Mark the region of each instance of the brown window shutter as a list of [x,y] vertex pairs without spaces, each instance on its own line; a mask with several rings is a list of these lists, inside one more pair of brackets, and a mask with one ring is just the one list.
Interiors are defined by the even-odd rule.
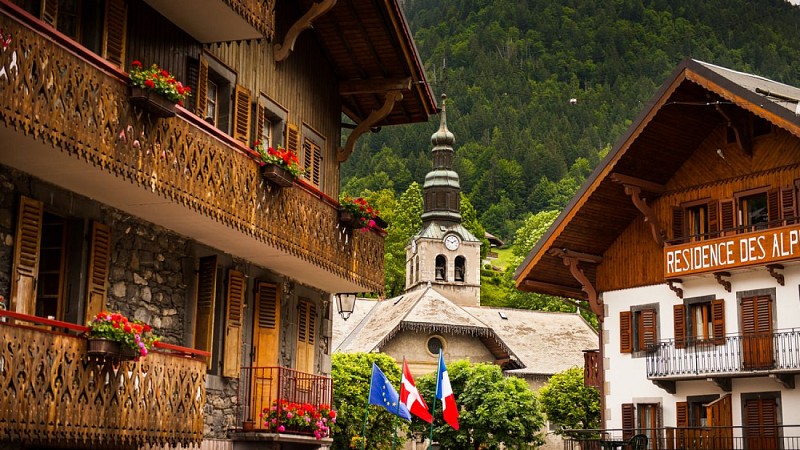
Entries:
[[322,154],[320,146],[310,139],[306,139],[303,144],[303,165],[305,169],[305,178],[318,187],[320,186],[322,165]]
[[684,223],[683,219],[684,215],[683,212],[683,208],[679,206],[672,207],[672,239],[675,241],[679,241],[683,239],[684,235]]
[[769,227],[775,227],[780,226],[781,214],[781,205],[780,194],[779,189],[775,188],[774,189],[770,189],[767,193],[768,219],[769,223]]
[[720,225],[721,231],[727,232],[731,232],[736,226],[735,212],[734,203],[734,199],[727,199],[719,202],[720,208]]
[[686,307],[682,304],[673,306],[675,348],[685,348],[687,340],[686,325]]
[[641,311],[641,324],[642,326],[640,331],[641,341],[639,350],[643,351],[649,349],[655,345],[657,341],[657,312],[653,309],[646,309]]
[[85,322],[87,322],[106,308],[111,249],[111,231],[109,226],[100,222],[94,221],[92,225],[89,255],[89,261],[87,279],[87,293],[85,317]]
[[279,285],[258,280],[256,287],[255,311],[254,351],[253,367],[269,367],[278,365],[280,322],[280,292]]
[[708,232],[710,238],[715,238],[719,236],[719,202],[716,200],[712,200],[707,203],[708,219]]
[[251,113],[252,109],[251,102],[251,94],[248,89],[240,85],[236,85],[234,101],[235,108],[234,121],[234,132],[233,137],[245,145],[249,144],[249,133],[251,125]]
[[781,217],[786,224],[792,224],[797,223],[796,216],[797,216],[796,209],[796,192],[794,187],[789,187],[781,189]]
[[725,342],[725,303],[723,299],[716,299],[711,302],[712,328],[714,339],[713,340],[714,344],[719,345],[723,345]]
[[207,103],[208,79],[208,62],[202,55],[199,60],[199,68],[197,76],[197,86],[195,90],[196,97],[195,98],[195,112],[201,119],[205,119]]
[[255,125],[254,140],[260,140],[265,147],[265,148],[273,144],[270,142],[264,142],[264,132],[263,132],[266,121],[266,114],[267,110],[263,105],[257,104],[256,109]]
[[[216,295],[217,277],[217,256],[214,255],[200,258],[197,285],[197,296],[194,347],[197,349],[212,352],[212,346],[214,315]],[[207,361],[211,364],[212,358]]]
[[635,423],[635,405],[632,403],[623,403],[621,406],[622,414],[621,419],[622,417],[623,439],[628,440],[634,435]]
[[241,346],[243,322],[243,309],[245,301],[246,284],[246,280],[242,272],[230,270],[228,274],[226,320],[225,349],[223,358],[223,377],[239,378],[241,356]]
[[58,4],[58,0],[42,0],[41,5],[41,15],[40,17],[42,21],[54,27],[56,26],[57,22]]
[[290,150],[294,152],[299,155],[300,145],[300,135],[299,130],[297,126],[293,124],[287,123],[286,128],[286,149]]
[[40,248],[42,231],[43,209],[43,202],[26,197],[21,195],[17,221],[17,226],[14,244],[14,249],[9,310],[25,314],[34,315],[35,309],[37,282],[39,267]]
[[689,425],[689,408],[687,402],[676,402],[676,431],[678,444],[676,448],[686,448],[685,437],[686,439],[686,429]]
[[103,57],[120,68],[124,67],[127,25],[127,2],[123,0],[106,0],[105,23],[103,42]]
[[620,314],[620,353],[632,353],[632,313],[629,311],[622,311]]
[[296,370],[308,373],[313,373],[314,364],[316,321],[316,309],[312,302],[306,300],[302,300],[298,308],[298,320],[297,357]]

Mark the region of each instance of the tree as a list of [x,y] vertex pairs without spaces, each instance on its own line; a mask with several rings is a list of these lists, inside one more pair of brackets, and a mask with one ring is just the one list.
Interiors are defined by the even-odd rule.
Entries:
[[597,429],[600,425],[600,394],[596,388],[585,386],[584,381],[584,372],[582,368],[574,367],[565,371],[553,375],[547,384],[539,392],[540,400],[545,413],[550,421],[561,426],[556,428],[556,433],[562,434],[561,427],[568,429]]
[[[522,378],[504,376],[499,366],[487,363],[471,364],[467,360],[448,363],[448,373],[459,410],[459,422],[460,430],[456,431],[442,420],[441,403],[437,401],[434,417],[434,441],[438,441],[442,449],[475,449],[526,448],[531,443],[541,444],[542,440],[539,431],[544,426],[544,420],[539,403],[534,393]],[[418,389],[431,407],[436,387],[436,374],[421,376],[417,382]],[[427,436],[428,429],[425,425],[415,425],[415,430],[423,432]]]
[[413,235],[418,232],[422,225],[421,216],[423,209],[422,191],[418,183],[413,182],[400,197],[396,204],[385,241],[385,259],[384,263],[385,279],[385,291],[387,296],[392,297],[400,294],[405,286],[406,256],[405,249]]
[[[332,376],[334,383],[334,407],[337,412],[337,422],[332,426],[333,447],[342,450],[351,448],[351,442],[363,436],[365,410],[369,394],[372,363],[376,363],[386,376],[392,385],[399,389],[400,370],[396,361],[390,356],[380,353],[354,353],[348,354],[337,352],[332,355]],[[368,448],[375,449],[382,448],[386,449],[391,448],[394,432],[394,416],[381,407],[370,405],[366,429]],[[408,427],[408,422],[402,419],[398,421],[398,446],[403,445]]]
[[477,212],[465,194],[461,191],[460,196],[460,213],[462,217],[462,223],[465,228],[481,241],[481,248],[480,253],[481,259],[485,258],[490,246],[488,240],[485,236],[485,230],[477,216]]

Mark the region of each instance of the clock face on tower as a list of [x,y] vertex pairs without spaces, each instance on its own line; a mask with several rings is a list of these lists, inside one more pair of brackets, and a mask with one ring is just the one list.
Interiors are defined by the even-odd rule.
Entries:
[[445,247],[449,250],[454,251],[458,249],[460,245],[460,241],[459,237],[453,234],[450,234],[444,238],[444,243]]

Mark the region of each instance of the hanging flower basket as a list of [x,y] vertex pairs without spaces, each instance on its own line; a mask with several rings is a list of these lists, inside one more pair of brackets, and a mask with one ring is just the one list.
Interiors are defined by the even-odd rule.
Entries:
[[339,210],[339,220],[340,224],[348,228],[355,229],[360,229],[365,226],[361,219],[355,215],[351,212],[346,210]]
[[152,116],[166,118],[175,116],[175,104],[162,95],[152,90],[135,86],[131,86],[131,93],[129,99],[130,103],[141,108],[151,114]]
[[101,338],[89,338],[87,341],[87,354],[97,358],[122,361],[123,360],[134,360],[137,356],[133,350],[129,349],[123,349],[119,342],[113,340]]
[[263,178],[277,186],[282,187],[290,187],[294,185],[295,177],[286,169],[276,164],[267,163],[260,167],[261,173]]

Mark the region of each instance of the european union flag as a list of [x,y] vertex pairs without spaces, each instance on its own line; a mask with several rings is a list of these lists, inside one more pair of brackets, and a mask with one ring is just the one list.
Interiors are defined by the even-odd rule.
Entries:
[[399,396],[397,392],[377,365],[373,362],[369,398],[369,403],[383,407],[392,414],[411,421],[410,413],[405,405],[399,402]]

